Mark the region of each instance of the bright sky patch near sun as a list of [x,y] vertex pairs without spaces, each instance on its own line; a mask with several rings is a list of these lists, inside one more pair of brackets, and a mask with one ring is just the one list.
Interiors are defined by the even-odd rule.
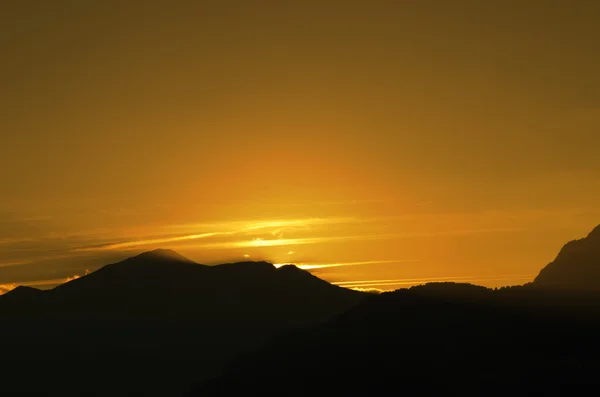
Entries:
[[152,248],[172,248],[200,263],[214,264],[236,260],[265,260],[310,266],[313,273],[332,282],[358,282],[354,288],[368,288],[362,280],[468,279],[490,286],[521,283],[551,261],[565,242],[584,236],[600,222],[600,77],[599,38],[600,3],[591,1],[561,2],[402,1],[370,2],[308,1],[288,3],[220,2],[145,2],[141,13],[137,2],[69,2],[58,0],[31,6],[21,1],[0,4],[1,88],[0,105],[0,292],[12,285],[63,280]]
[[[365,265],[393,263],[409,262],[413,262],[416,260],[388,260],[384,261],[368,261],[356,262],[334,263],[329,263],[325,264],[319,263],[312,263],[308,264],[302,263],[291,263],[301,269],[306,270],[310,270],[328,268],[334,267],[349,266],[358,266]],[[278,268],[282,266],[286,265],[286,263],[277,263],[273,265]]]

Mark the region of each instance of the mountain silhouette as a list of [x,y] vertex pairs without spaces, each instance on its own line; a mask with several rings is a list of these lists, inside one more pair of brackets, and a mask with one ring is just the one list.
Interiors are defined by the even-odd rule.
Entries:
[[[534,283],[497,289],[457,283],[433,283],[367,297],[358,304],[327,322],[308,329],[290,331],[251,353],[237,356],[220,375],[208,381],[199,382],[190,396],[278,395],[302,396],[314,393],[335,396],[358,395],[393,395],[430,396],[435,395],[480,396],[554,396],[586,394],[600,387],[598,358],[600,354],[600,290],[591,289],[597,282],[600,246],[600,228],[596,228],[587,238],[566,244],[555,262],[542,271]],[[557,285],[569,288],[544,288]],[[568,281],[558,283],[561,277]]]
[[587,237],[567,243],[561,250],[555,260],[542,269],[534,281],[535,286],[547,288],[557,288],[571,290],[600,290],[600,224]]
[[280,395],[289,396],[306,396],[318,390],[320,394],[337,396],[356,395],[405,395],[430,396],[435,395],[480,396],[557,396],[583,393],[585,389],[596,390],[600,385],[598,378],[600,346],[597,336],[600,332],[600,300],[597,295],[593,305],[587,303],[576,310],[571,310],[578,301],[557,295],[549,302],[547,296],[532,288],[520,287],[493,290],[444,282],[444,285],[431,284],[369,297],[350,310],[326,323],[307,330],[298,330],[271,340],[269,344],[253,353],[236,357],[220,376],[200,384],[189,396]]
[[290,264],[277,268],[269,262],[241,262],[210,266],[197,264],[171,250],[155,250],[103,267],[94,272],[47,291],[21,286],[0,297],[0,340],[6,341],[1,352],[3,362],[9,363],[3,371],[2,395],[16,392],[68,396],[90,395],[101,396],[215,396],[260,395],[303,396],[316,393],[336,396],[384,394],[486,396],[556,396],[589,393],[600,387],[598,358],[600,354],[599,226],[583,239],[569,242],[531,284],[493,289],[462,283],[433,283],[376,295],[340,288]]
[[[332,285],[294,266],[285,266],[278,269],[268,262],[245,262],[211,266],[197,264],[173,251],[155,250],[107,266],[50,290],[42,291],[22,286],[0,297],[0,340],[11,342],[3,346],[2,361],[11,362],[11,369],[4,373],[2,391],[46,392],[60,389],[60,395],[79,395],[83,392],[94,392],[98,395],[174,395],[187,389],[196,380],[215,375],[228,359],[238,352],[254,348],[286,329],[307,327],[325,321],[358,303],[364,297],[361,293]],[[98,370],[93,368],[107,368],[100,380],[89,377]]]
[[43,291],[37,289],[32,287],[24,286],[19,286],[1,296],[0,304],[7,308],[12,305],[24,304],[28,302],[34,302],[41,299],[44,295]]

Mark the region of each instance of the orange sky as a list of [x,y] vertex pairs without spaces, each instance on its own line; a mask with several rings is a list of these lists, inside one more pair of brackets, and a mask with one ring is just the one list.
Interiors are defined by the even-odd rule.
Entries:
[[0,88],[0,291],[20,282],[39,286],[46,280],[56,282],[119,259],[157,247],[172,248],[201,263],[251,259],[299,263],[325,279],[348,286],[395,288],[427,280],[458,280],[493,286],[530,281],[568,240],[582,237],[600,222],[600,60],[599,5],[589,1],[559,2],[403,1],[337,2],[317,1],[261,2],[241,1],[99,1],[75,2],[58,0],[53,2],[6,2],[0,5]]

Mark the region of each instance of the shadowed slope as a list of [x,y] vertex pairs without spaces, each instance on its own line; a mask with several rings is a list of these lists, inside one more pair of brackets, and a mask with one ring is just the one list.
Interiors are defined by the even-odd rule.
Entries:
[[[300,269],[289,267],[278,269],[266,262],[246,262],[212,266],[197,264],[171,251],[157,250],[106,266],[92,273],[48,291],[18,288],[13,293],[0,297],[0,339],[12,341],[3,351],[3,360],[14,360],[14,372],[3,385],[3,390],[45,391],[45,384],[53,384],[64,374],[71,374],[72,383],[61,386],[61,395],[76,394],[82,390],[99,392],[103,395],[129,395],[135,392],[141,395],[175,395],[178,389],[184,390],[199,377],[214,375],[223,363],[236,352],[258,346],[275,334],[291,327],[306,327],[322,322],[354,305],[362,298],[362,294],[332,285]],[[112,376],[99,383],[93,382],[80,371],[98,365],[112,367]],[[33,384],[17,375],[40,378]],[[17,371],[17,361],[27,366],[28,370]]]
[[585,305],[575,312],[571,312],[575,300],[561,309],[562,296],[556,295],[550,303],[547,297],[530,288],[518,288],[495,291],[473,286],[445,283],[428,285],[369,297],[357,306],[328,323],[309,330],[292,332],[275,340],[253,354],[238,357],[220,377],[200,385],[190,396],[270,395],[305,396],[317,390],[323,394],[333,396],[360,395],[394,395],[527,396],[534,395],[557,396],[575,392],[588,385],[600,386],[596,376],[600,367],[597,362],[600,346],[597,336],[600,331],[600,299],[596,298],[595,305]]

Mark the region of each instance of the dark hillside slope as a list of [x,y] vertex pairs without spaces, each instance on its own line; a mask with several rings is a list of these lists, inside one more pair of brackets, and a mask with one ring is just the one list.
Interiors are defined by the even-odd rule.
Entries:
[[[556,309],[562,297],[539,296],[535,290],[494,291],[466,285],[432,284],[371,297],[326,325],[280,337],[253,354],[238,357],[221,376],[211,381],[200,384],[193,395],[199,396],[236,395],[265,395],[302,396],[316,392],[338,396],[365,394],[372,395],[380,394],[482,396],[564,395],[587,385],[600,386],[596,376],[600,366],[597,361],[600,348],[597,336],[600,332],[600,297],[574,314],[567,310]],[[577,299],[566,295],[568,301],[575,305]]]
[[[275,268],[272,264],[264,262],[247,262],[214,266],[198,265],[171,251],[158,250],[103,267],[97,271],[48,291],[19,288],[0,298],[0,339],[11,343],[3,346],[3,359],[13,363],[12,370],[5,371],[4,391],[46,391],[46,385],[58,384],[68,377],[69,382],[60,386],[61,395],[78,394],[81,390],[99,392],[103,395],[131,395],[134,391],[144,395],[173,395],[188,388],[195,379],[214,375],[234,353],[259,346],[275,334],[292,327],[307,327],[324,321],[358,303],[364,294],[331,285],[295,267]],[[102,372],[102,381],[89,378]]]

